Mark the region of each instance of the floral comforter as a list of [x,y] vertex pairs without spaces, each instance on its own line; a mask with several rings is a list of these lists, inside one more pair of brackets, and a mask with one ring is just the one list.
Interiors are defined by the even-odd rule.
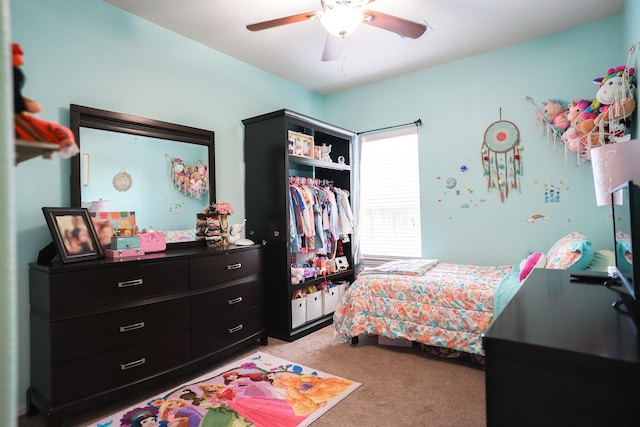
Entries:
[[379,335],[391,338],[402,338],[433,346],[444,347],[469,353],[483,355],[481,335],[492,321],[495,289],[504,276],[512,271],[512,266],[480,266],[439,262],[422,275],[401,275],[361,272],[357,279],[348,289],[335,312],[333,318],[337,337],[345,342],[361,334]]

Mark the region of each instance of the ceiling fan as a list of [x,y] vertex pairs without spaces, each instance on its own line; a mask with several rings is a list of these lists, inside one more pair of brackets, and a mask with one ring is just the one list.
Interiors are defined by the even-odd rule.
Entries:
[[321,5],[323,10],[307,12],[253,24],[247,25],[247,29],[251,31],[258,31],[303,21],[319,18],[328,33],[322,58],[323,61],[332,61],[338,58],[339,52],[340,40],[355,31],[359,24],[362,23],[395,33],[403,37],[417,39],[428,29],[427,25],[414,22],[398,17],[371,10],[365,10],[364,7],[376,0],[321,0]]

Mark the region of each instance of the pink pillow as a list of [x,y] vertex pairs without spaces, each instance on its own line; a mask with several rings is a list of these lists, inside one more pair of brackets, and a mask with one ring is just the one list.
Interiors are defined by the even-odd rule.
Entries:
[[544,268],[546,263],[547,257],[543,254],[538,252],[529,254],[520,264],[520,273],[519,277],[520,281],[525,280],[534,268]]

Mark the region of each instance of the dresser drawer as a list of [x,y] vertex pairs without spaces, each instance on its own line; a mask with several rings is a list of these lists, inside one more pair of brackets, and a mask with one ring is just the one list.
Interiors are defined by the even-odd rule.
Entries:
[[225,287],[208,292],[191,296],[191,323],[195,326],[211,322],[216,322],[223,317],[228,317],[241,318],[243,314],[256,307],[263,305],[262,283],[254,281],[237,285]]
[[[31,298],[32,308],[48,314],[51,320],[82,314],[98,307],[126,304],[133,301],[161,296],[188,290],[188,260],[177,260],[148,263],[140,263],[128,262],[107,267],[53,274],[48,275],[48,280],[32,280]],[[41,273],[31,270],[34,275]]]
[[261,253],[259,248],[251,250],[231,250],[215,256],[195,258],[190,261],[190,266],[191,288],[196,289],[206,288],[218,284],[240,279],[244,277],[259,273],[261,269]]
[[168,335],[189,328],[189,300],[186,296],[182,298],[88,316],[51,323],[52,349],[51,360],[55,363],[134,344],[138,342]]
[[86,397],[96,393],[136,382],[163,371],[174,368],[189,361],[191,353],[189,330],[160,338],[139,342],[134,345],[95,355],[53,365],[52,370],[52,387],[53,391],[52,404],[57,404]]
[[198,358],[222,350],[262,331],[264,326],[264,322],[263,318],[264,314],[262,307],[256,307],[241,314],[243,316],[219,317],[214,313],[212,313],[212,321],[192,328],[192,358]]

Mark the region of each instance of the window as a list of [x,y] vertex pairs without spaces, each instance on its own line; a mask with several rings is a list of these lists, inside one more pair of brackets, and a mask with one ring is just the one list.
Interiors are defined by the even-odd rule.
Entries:
[[421,257],[420,189],[419,178],[418,143],[417,126],[361,136],[361,143],[359,191],[360,214],[359,220],[360,251],[365,261],[403,257]]

